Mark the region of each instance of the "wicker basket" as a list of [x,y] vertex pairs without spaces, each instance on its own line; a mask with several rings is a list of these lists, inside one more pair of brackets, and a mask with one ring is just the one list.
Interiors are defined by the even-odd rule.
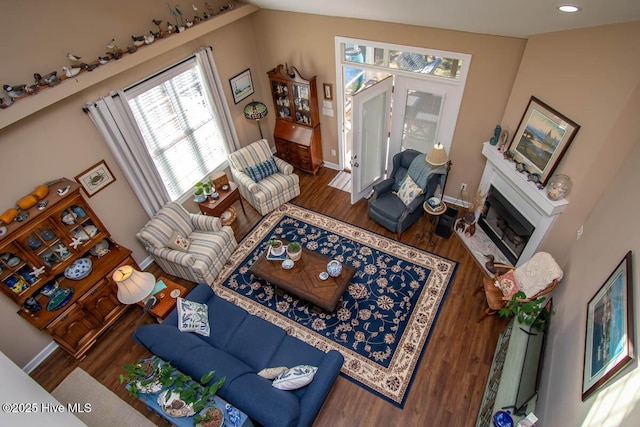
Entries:
[[237,216],[236,211],[234,207],[229,207],[220,217],[223,226],[226,226],[231,224],[235,221]]

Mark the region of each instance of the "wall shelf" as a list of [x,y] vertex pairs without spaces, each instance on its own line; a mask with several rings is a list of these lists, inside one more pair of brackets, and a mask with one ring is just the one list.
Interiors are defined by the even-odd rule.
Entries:
[[243,4],[227,12],[217,15],[192,27],[181,33],[160,39],[149,45],[139,49],[133,54],[126,54],[120,59],[98,67],[92,72],[83,72],[75,77],[63,80],[58,86],[42,89],[38,94],[29,96],[16,102],[9,107],[0,111],[0,129],[3,129],[47,107],[88,88],[180,46],[243,18],[260,9],[256,6],[251,4]]

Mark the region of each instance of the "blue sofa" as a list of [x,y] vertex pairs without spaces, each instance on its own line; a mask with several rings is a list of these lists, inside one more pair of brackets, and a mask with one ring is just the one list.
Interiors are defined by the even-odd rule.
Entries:
[[[326,353],[296,338],[290,336],[282,329],[215,295],[209,286],[200,283],[189,294],[186,299],[207,304],[211,331],[210,336],[206,337],[193,333],[180,332],[177,326],[177,310],[173,311],[161,324],[149,324],[138,327],[134,334],[134,340],[146,347],[150,352],[171,363],[179,370],[197,379],[212,369],[216,372],[213,381],[226,376],[224,386],[218,391],[218,395],[248,415],[251,419],[264,426],[293,427],[311,426],[339,373],[344,359],[339,352],[332,350]],[[283,391],[272,386],[271,381],[258,376],[257,372],[265,368],[283,366],[292,367],[298,365],[310,365],[319,367],[310,385],[291,391]]]

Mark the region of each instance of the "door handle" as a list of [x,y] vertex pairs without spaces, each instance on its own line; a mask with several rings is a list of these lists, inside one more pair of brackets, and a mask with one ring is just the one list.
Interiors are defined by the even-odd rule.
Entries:
[[359,167],[359,163],[356,161],[357,157],[357,155],[355,156],[353,156],[350,162],[351,166],[354,167]]

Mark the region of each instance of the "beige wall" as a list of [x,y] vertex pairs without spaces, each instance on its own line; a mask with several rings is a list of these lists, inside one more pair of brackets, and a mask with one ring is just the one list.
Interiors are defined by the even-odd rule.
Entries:
[[604,192],[585,222],[585,231],[583,237],[573,245],[570,251],[563,281],[555,292],[554,303],[557,313],[552,319],[540,397],[536,411],[542,421],[541,426],[579,426],[583,427],[620,426],[637,426],[640,413],[640,373],[636,359],[607,386],[582,403],[581,398],[582,374],[585,341],[586,305],[629,250],[633,251],[632,264],[634,287],[635,314],[632,318],[636,328],[635,338],[636,348],[639,342],[637,328],[640,323],[640,291],[638,287],[638,272],[640,268],[640,228],[635,226],[640,202],[637,196],[640,185],[640,122],[637,115],[640,110],[640,83],[627,91],[631,96],[628,102],[622,105],[622,113],[614,125],[613,138],[624,147],[631,147],[626,152],[623,167],[609,184],[609,190]]
[[[200,46],[213,45],[214,56],[227,98],[231,99],[228,79],[247,68],[258,69],[250,20],[244,19],[173,50],[55,104],[0,131],[0,182],[5,183],[0,194],[0,211],[4,211],[39,184],[60,177],[72,177],[104,158],[116,177],[116,181],[88,201],[118,243],[133,250],[135,259],[140,262],[146,258],[146,253],[136,240],[135,233],[148,219],[126,181],[107,147],[89,118],[82,110],[84,104],[106,95],[112,90],[125,87],[188,56]],[[29,16],[43,25],[25,25],[23,20],[11,20],[23,25],[0,27],[0,38],[5,41],[0,49],[3,57],[12,58],[11,67],[4,62],[1,81],[13,84],[30,81],[34,71],[47,72],[68,64],[65,55],[70,51],[88,60],[104,54],[104,46],[116,34],[121,47],[130,45],[130,34],[141,34],[153,28],[151,17],[167,19],[169,13],[165,3],[159,4],[151,0],[135,3],[119,0],[109,2],[109,6],[89,7],[91,3],[76,1],[66,3],[64,8],[49,2],[38,2],[38,9],[31,1],[27,12],[23,1],[11,3],[4,12],[9,16]],[[0,297],[0,349],[18,365],[23,366],[36,356],[51,341],[49,336],[37,330],[16,314],[17,308],[8,298]],[[244,143],[260,138],[257,127],[242,116],[242,103],[236,106],[230,101],[230,107],[240,140]]]
[[[262,10],[252,16],[254,30],[257,35],[260,70],[254,74],[267,83],[266,72],[280,63],[287,63],[294,66],[305,76],[317,75],[318,93],[322,93],[322,83],[332,83],[335,89],[336,70],[334,46],[336,36],[348,37],[471,54],[472,60],[450,154],[453,165],[446,193],[452,197],[457,198],[461,182],[467,183],[471,189],[477,188],[484,164],[481,154],[481,144],[492,136],[495,125],[499,123],[508,99],[519,65],[526,41],[522,39],[492,36],[455,31],[361,20],[282,12],[267,10]],[[336,117],[321,116],[321,125],[324,160],[338,165],[338,156],[331,156],[331,149],[338,149],[338,134]],[[273,127],[274,116],[270,115],[267,120]],[[337,108],[334,96],[333,104],[335,113]],[[272,103],[271,99],[263,98],[264,102]]]
[[582,126],[555,172],[569,175],[573,182],[573,190],[567,198],[570,203],[567,210],[560,216],[541,248],[553,254],[561,265],[566,263],[569,246],[575,239],[578,228],[583,224],[592,208],[605,191],[613,189],[609,182],[627,156],[634,142],[630,140],[622,141],[614,137],[617,128],[632,125],[618,120],[634,88],[640,80],[640,22],[629,23],[539,35],[529,39],[516,81],[502,120],[503,128],[515,131],[531,96],[535,96]]

